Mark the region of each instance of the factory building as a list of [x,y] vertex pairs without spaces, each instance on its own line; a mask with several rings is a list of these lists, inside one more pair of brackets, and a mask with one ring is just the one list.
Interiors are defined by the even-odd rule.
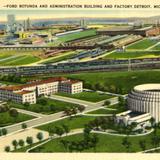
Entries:
[[97,30],[97,34],[102,35],[107,35],[111,36],[122,35],[129,34],[140,35],[144,37],[155,36],[159,35],[160,33],[160,29],[159,27],[155,27],[149,26],[151,27],[146,27],[137,29],[132,27],[119,27],[121,28],[117,27],[110,28],[106,29],[108,28],[99,29]]

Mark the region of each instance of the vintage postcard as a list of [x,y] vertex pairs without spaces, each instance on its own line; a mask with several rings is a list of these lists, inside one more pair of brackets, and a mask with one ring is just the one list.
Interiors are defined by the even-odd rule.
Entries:
[[155,159],[159,157],[160,149],[160,32],[160,0],[154,1],[137,0],[133,2],[128,0],[95,0],[91,1],[85,0],[46,0],[37,0],[33,1],[29,0],[6,0],[0,3],[0,122],[0,159],[9,160],[13,158],[31,160],[68,159],[112,159],[116,160],[121,159]]

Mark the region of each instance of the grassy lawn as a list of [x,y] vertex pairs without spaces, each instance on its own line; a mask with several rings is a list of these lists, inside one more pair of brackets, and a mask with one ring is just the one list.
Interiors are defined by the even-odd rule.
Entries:
[[[46,98],[42,98],[46,100],[47,100],[47,104],[46,105],[38,104],[32,104],[28,106],[24,106],[26,105],[11,102],[10,106],[16,108],[23,109],[39,113],[48,114],[50,114],[58,112],[63,111],[67,108],[75,107],[78,105],[74,104],[73,104],[65,102],[54,100]],[[52,106],[54,107],[51,107]]]
[[0,53],[0,60],[3,60],[4,59],[12,56],[12,54],[6,54]]
[[126,111],[126,108],[125,107],[121,107],[117,104],[112,105],[108,106],[105,108],[115,109],[120,112]]
[[[36,62],[40,60],[41,59],[36,56],[36,55],[41,53],[43,51],[20,51],[12,50],[8,51],[0,50],[0,65],[6,66],[13,65],[13,66],[16,65],[23,65],[32,63]],[[9,59],[4,59],[7,58]]]
[[85,124],[87,124],[91,121],[95,119],[95,117],[85,116],[75,116],[77,117],[67,118],[57,121],[53,122],[39,127],[37,128],[39,129],[47,131],[50,131],[50,129],[55,127],[56,126],[60,126],[64,124],[66,125],[71,129],[84,128]]
[[[160,71],[156,70],[158,71],[140,71],[122,72],[103,72],[87,73],[83,73],[67,75],[67,77],[74,79],[78,79],[83,81],[84,83],[84,87],[87,88],[96,89],[96,84],[97,84],[101,85],[104,89],[104,90],[112,92],[125,94],[129,92],[133,87],[140,84],[149,83],[159,83],[160,81]],[[119,90],[119,91],[117,90],[118,88]],[[151,76],[148,76],[149,75]]]
[[115,104],[113,105],[107,106],[107,108],[114,109],[116,109],[116,114],[123,112],[124,112],[128,109],[125,107],[117,105],[119,104]]
[[28,115],[20,113],[19,112],[18,117],[15,118],[10,116],[11,115],[7,112],[3,112],[5,113],[0,113],[0,127],[2,127],[14,124],[20,122],[21,122],[32,119],[33,118],[35,117]]
[[78,39],[82,38],[96,35],[96,30],[92,29],[93,30],[87,30],[76,33],[74,33],[66,35],[59,37],[59,40],[62,42],[66,42]]
[[124,52],[114,52],[110,54],[105,56],[104,59],[126,59],[131,58],[129,59],[140,58],[151,58],[160,57],[160,53],[155,52],[153,51],[154,52],[146,51],[128,51]]
[[54,63],[66,60],[71,58],[79,52],[72,51],[70,52],[62,54],[64,55],[53,57],[52,59],[44,61],[43,63],[45,64]]
[[148,39],[144,39],[144,40],[137,42],[127,47],[127,49],[146,49],[157,43],[157,41]]
[[95,110],[91,112],[86,113],[89,114],[103,114],[101,115],[106,114],[116,114],[117,111],[115,110],[108,110],[104,109],[100,108],[102,109]]
[[110,110],[104,109],[100,109],[90,112],[86,113],[89,114],[117,114],[122,112],[126,109],[122,108],[117,109],[119,110]]
[[158,44],[158,45],[152,48],[152,50],[160,50],[160,44]]
[[21,55],[23,56],[16,57],[12,59],[10,59],[0,62],[0,65],[8,66],[12,65],[11,66],[19,65],[23,65],[32,63],[36,62],[40,60],[41,59],[32,55]]
[[102,94],[95,92],[81,92],[83,93],[72,94],[60,93],[56,94],[62,96],[73,98],[74,98],[82,100],[94,102],[97,102],[107,99],[114,97],[106,94]]
[[[137,152],[142,151],[141,146],[140,148],[139,141],[141,140],[145,140],[146,142],[146,149],[154,148],[153,147],[153,145],[151,143],[151,138],[153,134],[147,135],[148,136],[133,137],[129,137],[128,139],[131,144],[131,148],[130,146],[129,151],[122,145],[122,142],[124,137],[112,136],[111,135],[95,134],[98,136],[99,140],[95,151],[93,148],[86,150],[82,151],[85,152],[108,152],[113,153],[118,152],[116,153],[129,152]],[[60,138],[53,140],[45,144],[38,149],[38,152],[68,152],[60,142],[62,139],[70,141],[75,141],[73,142],[80,141],[82,138],[83,140],[83,134],[76,134],[78,135],[67,136],[69,137]],[[36,152],[36,149],[33,151],[31,152]],[[159,132],[158,134],[160,135],[160,132],[158,131]]]

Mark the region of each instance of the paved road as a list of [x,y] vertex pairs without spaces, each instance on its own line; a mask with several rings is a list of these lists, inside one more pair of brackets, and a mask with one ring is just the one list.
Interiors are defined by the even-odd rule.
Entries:
[[83,89],[83,91],[96,92],[102,94],[104,94],[114,96],[125,96],[123,95],[114,93],[101,91],[97,90],[98,91],[94,91],[90,89]]
[[[65,118],[67,117],[64,117],[63,112],[59,112],[54,114],[48,115],[47,115],[37,118],[27,121],[23,122],[13,125],[7,127],[3,127],[7,129],[9,135],[10,134],[23,130],[22,129],[22,124],[25,123],[27,124],[28,128],[32,128],[35,127],[52,122]],[[71,98],[65,97],[54,95],[50,97],[50,98],[67,102],[77,104],[84,105],[85,107],[85,111],[83,113],[84,113],[95,110],[99,108],[101,108],[104,103],[104,101],[103,101],[96,103],[89,102],[87,101],[79,100]],[[118,98],[112,98],[108,100],[112,101],[111,102],[111,104],[115,104],[118,103]],[[76,114],[78,115],[83,114],[81,113]]]
[[67,102],[81,105],[88,106],[95,105],[95,103],[91,102],[78,99],[67,97],[65,97],[57,95],[53,95],[48,98],[50,98],[56,100]]
[[39,113],[34,112],[25,110],[23,109],[13,108],[15,109],[19,112],[25,114],[30,115],[34,117],[42,117],[46,116],[46,115]]
[[[48,140],[41,143],[33,147],[29,148],[26,152],[28,152],[34,149],[47,143],[52,140],[59,138],[59,136],[55,135],[51,137],[48,139]],[[83,133],[83,128],[79,128],[81,129],[75,129],[70,131],[67,135],[65,134],[64,134],[60,137],[64,137],[73,135]]]

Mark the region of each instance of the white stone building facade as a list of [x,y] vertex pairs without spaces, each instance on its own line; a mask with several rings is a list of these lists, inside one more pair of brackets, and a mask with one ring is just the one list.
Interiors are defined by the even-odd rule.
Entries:
[[153,118],[155,118],[156,122],[159,122],[160,120],[160,84],[142,84],[144,85],[139,85],[135,87],[134,88],[128,95],[127,102],[128,108],[133,111],[136,111],[144,113],[150,113]]
[[45,80],[33,81],[24,85],[14,86],[1,87],[0,90],[0,100],[5,101],[11,100],[18,103],[24,103],[28,102],[28,103],[32,104],[36,103],[36,97],[40,96],[41,95],[49,95],[60,92],[72,94],[79,93],[83,91],[83,83],[80,81],[67,79],[62,77],[58,78],[52,78]]

